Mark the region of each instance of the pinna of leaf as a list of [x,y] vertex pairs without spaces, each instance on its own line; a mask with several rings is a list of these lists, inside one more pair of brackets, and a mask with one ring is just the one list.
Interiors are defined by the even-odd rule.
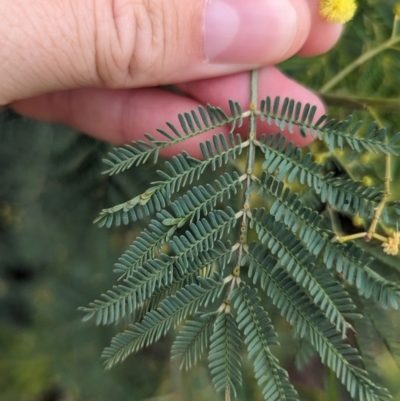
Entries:
[[[152,182],[145,192],[122,204],[103,210],[96,221],[101,226],[127,224],[151,215],[153,219],[115,264],[115,271],[121,275],[118,284],[82,310],[86,320],[95,317],[98,324],[113,324],[123,319],[130,322],[129,329],[115,336],[103,353],[108,368],[157,341],[173,327],[181,327],[172,349],[172,356],[181,358],[183,368],[191,368],[208,352],[208,363],[215,388],[229,400],[242,384],[241,363],[245,347],[254,367],[254,375],[267,401],[298,400],[297,391],[271,349],[279,344],[278,336],[257,291],[267,295],[293,328],[295,335],[318,353],[323,363],[331,369],[355,400],[389,400],[389,392],[375,384],[357,362],[361,358],[358,350],[348,343],[348,334],[354,331],[353,324],[360,316],[355,306],[363,297],[383,308],[399,308],[400,286],[374,271],[369,257],[354,242],[339,241],[335,233],[325,229],[323,215],[309,208],[301,195],[292,192],[291,183],[296,180],[332,208],[349,213],[357,212],[366,219],[374,220],[377,207],[386,198],[384,193],[346,178],[335,176],[280,135],[257,135],[257,118],[280,130],[297,128],[304,135],[311,135],[324,142],[329,149],[349,147],[356,152],[366,151],[394,156],[399,147],[400,133],[388,139],[385,131],[373,124],[360,136],[361,125],[349,119],[339,122],[322,117],[315,121],[315,107],[287,99],[265,99],[257,106],[257,72],[253,71],[251,82],[251,101],[249,109],[244,112],[237,102],[229,101],[230,114],[211,106],[179,115],[180,128],[167,123],[168,128],[158,130],[166,139],[160,140],[147,135],[147,141],[138,141],[114,150],[107,161],[109,175],[150,161],[157,162],[160,150],[225,125],[230,127],[229,136],[217,135],[201,144],[202,159],[197,159],[184,152],[164,163],[165,168],[158,171],[159,180]],[[221,174],[214,182],[203,185],[195,183],[210,170]],[[249,134],[244,140],[234,131],[245,119],[249,119]],[[232,164],[241,154],[247,158],[244,169],[236,162],[235,172],[230,171]],[[256,174],[256,152],[264,157],[261,175]],[[230,198],[241,198],[234,208],[226,205]],[[255,197],[264,203],[266,207],[254,208]],[[348,285],[354,286],[356,291],[350,295]]]

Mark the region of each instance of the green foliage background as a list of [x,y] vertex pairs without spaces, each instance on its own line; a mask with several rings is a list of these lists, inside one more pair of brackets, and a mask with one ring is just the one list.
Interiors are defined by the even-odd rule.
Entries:
[[[120,331],[120,327],[105,327],[94,329],[93,324],[82,324],[77,308],[88,303],[110,287],[112,265],[142,227],[117,228],[109,230],[99,229],[92,225],[92,220],[102,208],[122,202],[145,189],[153,174],[148,167],[111,178],[100,175],[103,168],[101,160],[110,149],[110,145],[99,142],[65,127],[32,121],[7,112],[0,114],[0,401],[67,401],[186,400],[217,400],[206,365],[200,365],[182,378],[178,373],[179,362],[169,362],[170,337],[142,352],[110,371],[104,371],[100,355],[112,335]],[[393,133],[400,130],[400,44],[395,48],[386,50],[360,66],[324,95],[331,117],[344,118],[355,109],[356,117],[369,122],[376,118]],[[338,46],[327,55],[310,59],[292,59],[282,64],[282,69],[317,92],[338,73],[360,55],[384,42],[391,34],[395,1],[362,0],[355,19],[349,24]],[[334,378],[316,362],[307,367],[303,373],[296,373],[289,355],[294,353],[287,324],[271,313],[281,337],[280,359],[289,370],[304,400],[345,400],[346,396]],[[382,384],[388,386],[396,400],[400,400],[400,330],[400,318],[396,316],[397,327],[392,328],[392,357],[373,333],[365,338],[370,351],[371,367],[380,372]],[[374,185],[382,186],[383,168],[382,159],[358,160],[350,151],[325,160],[338,168],[344,168],[354,178],[370,177]],[[244,373],[244,387],[238,398],[244,400],[257,400],[259,396],[250,366]],[[398,159],[393,165],[393,198],[400,199],[400,163]],[[327,151],[320,144],[311,146],[313,151],[323,156]],[[400,270],[399,257],[392,262],[395,269]],[[345,219],[342,223],[352,230],[351,219]],[[373,328],[360,327],[367,335]],[[378,250],[368,245],[372,253],[379,254]]]

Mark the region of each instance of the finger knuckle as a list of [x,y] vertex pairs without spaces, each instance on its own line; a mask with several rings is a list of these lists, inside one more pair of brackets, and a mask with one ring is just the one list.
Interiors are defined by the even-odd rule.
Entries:
[[165,16],[162,8],[156,5],[154,0],[133,1],[129,0],[113,0],[109,16],[111,28],[108,32],[100,26],[96,30],[101,33],[96,40],[96,71],[99,79],[104,86],[113,88],[139,85],[145,75],[147,83],[152,79],[156,80],[158,67],[164,63],[166,49],[165,30]]

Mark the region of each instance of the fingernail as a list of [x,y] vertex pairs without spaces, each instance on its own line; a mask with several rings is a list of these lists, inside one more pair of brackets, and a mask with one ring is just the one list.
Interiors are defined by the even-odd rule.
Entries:
[[296,35],[298,18],[295,10],[289,0],[209,0],[205,12],[204,35],[205,56],[207,61],[217,63],[234,63],[253,64],[273,62],[279,60],[290,48]]

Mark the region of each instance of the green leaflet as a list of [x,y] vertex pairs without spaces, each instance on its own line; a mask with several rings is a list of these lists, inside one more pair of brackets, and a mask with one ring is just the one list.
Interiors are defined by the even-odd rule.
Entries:
[[308,104],[304,106],[299,102],[287,98],[281,103],[280,97],[273,99],[268,97],[261,102],[260,109],[261,118],[270,125],[274,124],[281,132],[287,127],[292,134],[295,125],[303,136],[310,135],[324,141],[330,149],[338,148],[343,149],[346,143],[352,149],[358,152],[365,151],[371,151],[377,153],[388,153],[395,154],[398,147],[399,136],[395,136],[388,142],[385,141],[386,137],[386,129],[377,129],[376,123],[372,123],[368,128],[364,136],[357,136],[363,124],[359,120],[355,125],[351,127],[353,118],[350,115],[346,120],[342,121],[329,120],[326,115],[322,116],[315,122],[313,122],[316,110],[316,107]]
[[88,307],[79,309],[86,313],[85,321],[96,315],[96,324],[113,324],[124,318],[135,320],[136,313],[149,307],[156,307],[160,301],[179,290],[186,284],[191,284],[190,280],[196,278],[205,269],[218,263],[222,270],[229,262],[234,251],[229,247],[218,241],[215,249],[203,250],[195,256],[187,264],[187,259],[183,259],[178,256],[172,258],[165,254],[161,255],[160,259],[150,260],[141,266],[120,284],[102,295],[102,299],[90,303]]
[[220,292],[223,286],[224,282],[220,280],[216,281],[209,278],[204,279],[199,277],[198,279],[200,284],[191,284],[180,290],[175,296],[171,296],[165,299],[160,305],[158,309],[150,311],[146,314],[141,322],[130,326],[131,330],[127,330],[123,333],[119,334],[112,340],[111,345],[104,350],[103,357],[106,358],[106,366],[109,368],[115,364],[123,360],[132,353],[150,345],[157,340],[169,330],[171,326],[175,326],[190,313],[194,312],[202,305],[206,305],[210,302],[213,302]]
[[292,194],[288,188],[284,188],[283,182],[277,180],[273,177],[263,174],[262,179],[254,184],[250,191],[259,188],[258,193],[262,196],[266,194],[273,197],[275,201],[269,211],[276,221],[283,221],[284,225],[297,234],[297,238],[306,243],[308,250],[316,256],[323,250],[324,265],[329,269],[334,266],[337,272],[343,274],[343,278],[351,284],[356,286],[361,294],[367,298],[374,297],[375,302],[379,302],[386,309],[389,305],[397,310],[400,293],[400,286],[385,279],[368,267],[371,258],[366,257],[364,251],[354,243],[342,244],[334,240],[333,234],[319,228],[322,217],[316,212],[304,207],[296,194]]
[[298,235],[298,238],[306,243],[309,251],[317,256],[325,246],[327,240],[328,234],[319,229],[319,225],[323,218],[319,213],[303,206],[297,194],[293,194],[289,188],[285,188],[283,181],[278,180],[273,177],[263,173],[261,179],[256,181],[249,191],[250,192],[257,189],[260,196],[268,195],[275,200],[268,212],[273,215],[276,221],[283,221],[286,226],[292,231]]
[[255,377],[262,389],[262,393],[266,401],[283,401],[298,400],[297,392],[290,383],[288,374],[280,365],[278,360],[272,353],[270,349],[271,346],[279,345],[276,339],[277,335],[266,312],[259,304],[260,299],[256,296],[257,290],[249,287],[241,283],[237,289],[231,295],[235,299],[234,306],[237,311],[237,315],[236,319],[240,330],[242,330],[245,337],[245,343],[248,348],[248,357],[253,360]]
[[243,176],[239,177],[235,171],[233,174],[226,173],[214,181],[214,185],[206,184],[206,186],[202,186],[194,187],[185,194],[170,205],[175,215],[175,217],[170,221],[164,221],[164,225],[174,224],[179,221],[178,225],[182,225],[188,221],[193,221],[194,218],[199,219],[202,215],[206,215],[215,208],[218,203],[223,202],[232,197],[232,195],[237,194],[238,188],[242,187]]
[[324,256],[324,262],[328,268],[334,267],[336,271],[342,274],[344,279],[356,287],[359,293],[367,299],[371,297],[384,308],[392,307],[398,310],[400,299],[400,285],[395,282],[389,281],[382,277],[371,269],[368,265],[373,260],[365,256],[364,252],[353,243],[342,244],[337,242],[330,242],[325,249]]
[[121,278],[128,277],[148,260],[153,258],[158,254],[162,247],[170,238],[176,230],[177,226],[167,226],[163,224],[163,220],[172,216],[164,210],[157,214],[157,219],[153,219],[149,224],[147,229],[142,232],[139,237],[136,238],[125,253],[119,258],[117,263],[114,266],[114,272],[120,274]]
[[301,241],[281,223],[276,223],[273,217],[268,214],[264,215],[263,210],[258,211],[254,208],[252,220],[250,224],[254,223],[261,243],[266,245],[272,255],[276,255],[279,260],[279,262],[294,279],[298,283],[309,292],[314,301],[327,316],[330,322],[335,325],[337,330],[342,332],[343,337],[346,337],[346,330],[352,326],[345,321],[346,312],[351,312],[356,308],[350,297],[339,283],[335,280],[323,269],[315,271],[314,266],[315,256],[306,250],[302,245]]
[[171,162],[165,162],[165,166],[169,173],[159,170],[157,172],[163,180],[152,182],[152,186],[143,193],[126,202],[107,209],[103,209],[98,218],[93,221],[101,227],[105,226],[109,228],[113,224],[118,226],[122,223],[126,225],[131,221],[136,221],[144,217],[160,211],[170,204],[172,195],[183,187],[192,184],[193,180],[198,180],[209,165],[213,170],[227,163],[231,157],[235,159],[248,144],[241,142],[240,136],[229,135],[229,146],[223,134],[218,136],[214,135],[213,142],[207,141],[202,146],[202,152],[205,160],[201,161],[191,157],[185,152],[173,157]]
[[260,146],[265,154],[265,161],[262,167],[270,174],[277,170],[277,179],[281,179],[286,176],[289,184],[297,177],[300,183],[314,189],[316,193],[320,196],[322,202],[327,202],[330,206],[345,211],[357,213],[362,217],[372,217],[374,208],[382,199],[383,193],[374,188],[362,186],[360,182],[335,178],[332,173],[322,174],[323,166],[312,161],[312,154],[308,153],[305,157],[301,157],[301,152],[299,148],[293,146],[291,142],[286,146],[286,140],[278,134],[269,137],[264,143],[260,141]]
[[241,356],[240,354],[241,340],[239,331],[234,319],[230,313],[222,312],[217,318],[214,325],[213,333],[210,339],[210,348],[208,360],[209,362],[209,367],[214,385],[217,391],[225,392],[225,398],[227,393],[236,396],[238,387],[242,385],[241,364]]
[[188,320],[180,332],[173,344],[171,351],[172,356],[174,357],[178,356],[182,358],[181,368],[185,367],[187,370],[197,363],[204,351],[208,348],[209,340],[212,334],[214,325],[217,318],[217,313],[210,313],[208,314],[196,314],[194,320]]
[[346,387],[352,396],[360,399],[379,400],[389,400],[390,396],[386,389],[381,388],[374,384],[368,377],[366,372],[351,363],[360,359],[358,351],[342,341],[341,337],[334,327],[327,319],[323,319],[323,314],[312,302],[296,283],[279,267],[271,271],[264,263],[265,253],[261,246],[251,245],[248,254],[250,261],[260,272],[261,287],[266,290],[268,295],[290,324],[295,326],[297,334],[307,339],[319,354],[323,363],[328,365],[336,374],[338,378]]
[[236,102],[230,102],[230,106],[232,117],[225,114],[222,109],[208,105],[204,108],[200,106],[197,111],[193,110],[189,113],[184,113],[184,115],[179,115],[181,129],[177,129],[172,123],[166,123],[168,130],[158,129],[158,133],[166,139],[155,139],[151,134],[145,134],[147,141],[135,141],[128,145],[117,148],[109,154],[109,159],[102,160],[110,167],[103,173],[112,175],[120,173],[134,166],[145,163],[152,155],[154,163],[157,161],[160,150],[219,127],[226,125],[231,125],[231,133],[236,126],[241,126],[243,117],[240,105]]

